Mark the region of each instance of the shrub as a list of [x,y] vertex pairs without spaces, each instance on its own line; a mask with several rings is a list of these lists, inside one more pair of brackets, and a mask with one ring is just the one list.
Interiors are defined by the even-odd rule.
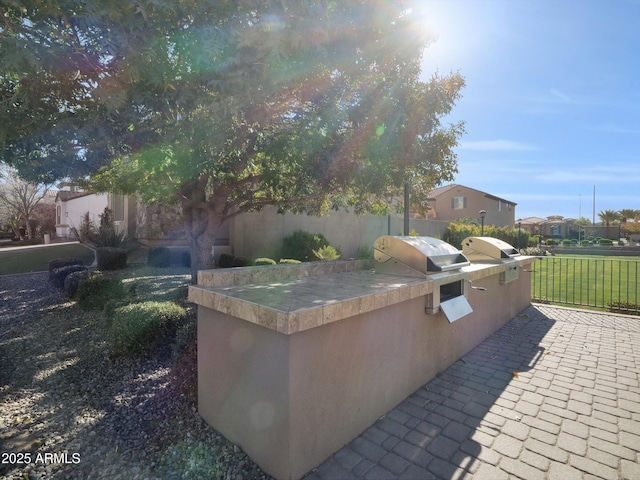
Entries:
[[599,244],[603,246],[612,246],[613,244],[613,240],[609,239],[602,238],[601,240],[600,238]]
[[356,257],[358,259],[370,259],[374,257],[374,253],[372,247],[365,245],[363,245],[357,248]]
[[562,245],[565,246],[570,246],[572,245],[572,241],[568,239],[563,239],[562,241]]
[[80,284],[81,283],[89,278],[90,274],[89,270],[85,269],[85,270],[73,272],[68,275],[67,276],[64,281],[64,289],[67,295],[72,298],[74,297]]
[[84,310],[101,310],[111,300],[124,298],[125,292],[124,287],[121,280],[112,278],[106,277],[99,273],[95,273],[89,276],[86,280],[80,283],[76,291],[77,303]]
[[60,288],[63,288],[65,283],[67,276],[75,272],[86,271],[87,267],[83,265],[70,265],[55,269],[54,269],[51,275],[51,278],[55,285]]
[[186,251],[182,253],[181,258],[181,262],[182,266],[189,267],[191,267],[191,256],[189,251]]
[[334,247],[330,246],[325,246],[313,251],[313,253],[316,258],[323,261],[330,261],[339,259],[341,255]]
[[223,254],[220,255],[218,262],[218,266],[221,268],[229,268],[233,266],[233,259],[234,259],[233,255],[223,253]]
[[281,258],[279,262],[281,264],[300,264],[301,262],[301,261],[294,259]]
[[63,258],[59,258],[51,260],[48,264],[49,278],[52,279],[53,277],[53,271],[62,267],[73,265],[83,265],[84,263],[82,259],[74,257],[67,257]]
[[111,210],[107,207],[105,207],[103,214],[100,214],[100,224],[98,229],[90,234],[90,238],[93,244],[97,247],[105,247],[122,248],[125,244],[127,240],[127,236],[122,232],[117,231]]
[[313,251],[329,245],[329,241],[320,233],[313,234],[302,230],[297,230],[292,234],[284,238],[282,248],[281,257],[296,259],[302,261],[312,261],[314,257]]
[[248,262],[248,259],[244,257],[240,256],[236,257],[233,257],[232,263],[231,267],[242,267],[247,266]]
[[546,245],[549,246],[557,245],[557,241],[555,240],[550,238],[551,239],[547,239],[545,242]]
[[160,302],[148,301],[148,302],[129,304],[115,309],[110,329],[112,342],[116,350],[123,353],[146,352],[166,336],[175,334],[176,328],[186,320],[186,310],[172,302]]
[[107,247],[98,247],[96,251],[97,262],[99,270],[114,270],[126,268],[128,255],[126,250],[121,248]]
[[171,250],[166,247],[156,247],[149,250],[148,255],[148,262],[149,266],[158,267],[169,267],[171,260]]
[[262,265],[276,265],[276,261],[272,259],[268,258],[256,258],[253,263],[257,266]]

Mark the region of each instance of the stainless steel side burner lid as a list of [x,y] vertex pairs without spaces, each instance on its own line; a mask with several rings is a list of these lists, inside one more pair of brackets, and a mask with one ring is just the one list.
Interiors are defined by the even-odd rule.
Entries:
[[466,237],[462,243],[462,252],[472,262],[476,261],[480,262],[484,261],[497,262],[499,263],[505,260],[512,259],[520,256],[520,252],[511,245],[499,239],[491,237]]
[[451,245],[441,240],[432,237],[422,236],[381,236],[373,244],[377,272],[383,273],[417,277],[421,278],[428,274],[459,269],[470,264],[469,260],[461,252]]

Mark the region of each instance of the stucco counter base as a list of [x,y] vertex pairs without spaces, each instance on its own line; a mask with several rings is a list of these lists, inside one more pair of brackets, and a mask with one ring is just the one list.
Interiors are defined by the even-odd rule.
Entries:
[[[503,325],[530,303],[530,283],[528,274],[521,274],[517,280],[506,284],[499,282],[504,265],[469,266],[469,278],[487,291],[471,290],[468,300],[474,311],[450,325],[442,313],[425,315],[425,297],[434,291],[431,280],[375,274],[366,262],[327,262],[331,265],[304,265],[298,268],[258,267],[200,272],[199,284],[189,288],[189,299],[198,304],[198,392],[199,412],[208,423],[238,445],[267,472],[280,480],[300,478],[372,424],[380,417]],[[518,267],[525,267],[535,259],[529,257],[518,260]]]

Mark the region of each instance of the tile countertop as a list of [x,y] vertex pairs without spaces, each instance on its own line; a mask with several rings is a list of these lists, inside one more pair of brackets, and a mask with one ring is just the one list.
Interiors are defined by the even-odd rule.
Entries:
[[[376,273],[371,268],[371,262],[318,262],[296,266],[288,265],[280,269],[276,266],[222,269],[199,272],[198,285],[189,287],[189,300],[197,304],[288,335],[433,293],[433,281],[428,278],[416,278]],[[536,257],[520,257],[512,262],[501,264],[473,264],[462,269],[472,281],[501,273],[510,264],[524,265],[533,261]]]

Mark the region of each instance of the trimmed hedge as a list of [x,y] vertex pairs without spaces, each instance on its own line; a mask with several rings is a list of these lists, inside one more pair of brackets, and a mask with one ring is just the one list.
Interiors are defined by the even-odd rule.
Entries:
[[90,277],[91,273],[89,270],[85,269],[85,270],[78,271],[71,273],[65,278],[64,283],[64,289],[67,295],[72,298],[74,297],[80,284],[85,281]]
[[126,249],[111,247],[101,247],[96,249],[96,255],[99,270],[117,270],[126,268],[128,256],[127,250]]
[[170,266],[171,260],[171,250],[166,247],[157,247],[149,249],[148,256],[147,262],[149,266],[165,268]]
[[173,302],[160,302],[148,301],[141,303],[135,303],[116,308],[112,311],[110,332],[113,345],[116,350],[123,353],[139,353],[148,351],[161,340],[175,333],[179,325],[183,324],[186,318],[186,310]]
[[86,271],[87,267],[83,265],[70,265],[58,268],[57,268],[52,271],[50,275],[51,279],[57,287],[62,288],[64,287],[65,281],[68,275],[77,272]]
[[73,265],[85,265],[82,259],[75,257],[64,257],[50,260],[48,264],[49,278],[53,280],[53,271],[60,268]]
[[272,259],[263,257],[264,258],[259,258],[255,259],[253,263],[257,266],[268,265],[276,265],[276,261]]
[[80,283],[77,289],[76,294],[78,306],[84,310],[102,310],[109,301],[123,298],[125,294],[125,290],[122,281],[118,279],[110,278],[104,276],[98,273],[95,273],[84,281]]

